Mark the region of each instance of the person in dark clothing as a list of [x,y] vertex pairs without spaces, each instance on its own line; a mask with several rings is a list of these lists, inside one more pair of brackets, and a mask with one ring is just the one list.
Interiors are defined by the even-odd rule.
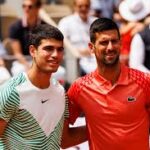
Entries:
[[41,7],[42,4],[40,0],[23,0],[22,8],[23,10],[23,16],[22,18],[17,20],[16,22],[12,24],[9,30],[9,37],[11,40],[11,44],[12,52],[17,59],[20,65],[21,63],[26,71],[29,67],[29,64],[25,56],[29,55],[28,46],[28,35],[29,31],[39,24],[45,24],[45,22],[40,19],[39,16],[39,11]]

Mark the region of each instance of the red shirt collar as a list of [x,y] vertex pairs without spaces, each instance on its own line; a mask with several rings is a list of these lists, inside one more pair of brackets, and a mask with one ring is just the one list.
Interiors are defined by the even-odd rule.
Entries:
[[[128,72],[129,68],[122,64],[121,65],[121,70],[118,81],[114,84],[117,85],[127,85],[129,83],[129,79]],[[97,77],[95,78],[99,80],[99,85],[110,84],[111,84],[110,81],[107,80],[98,73],[98,69],[96,69],[94,73],[94,76]]]

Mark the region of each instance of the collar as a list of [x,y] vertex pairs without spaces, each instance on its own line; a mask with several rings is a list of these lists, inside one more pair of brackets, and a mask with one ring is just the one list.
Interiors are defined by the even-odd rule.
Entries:
[[[121,71],[118,79],[116,83],[114,84],[117,85],[127,85],[129,82],[129,75],[128,77],[129,68],[122,64],[121,65]],[[107,80],[98,73],[98,69],[96,69],[94,73],[95,78],[99,81],[99,84],[100,86],[105,85],[110,85],[111,84],[110,81]]]

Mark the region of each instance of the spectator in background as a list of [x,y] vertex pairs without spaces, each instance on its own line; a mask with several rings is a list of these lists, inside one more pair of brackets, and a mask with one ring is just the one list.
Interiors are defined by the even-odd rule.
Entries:
[[[22,8],[23,10],[23,18],[18,20],[13,24],[11,26],[9,30],[9,36],[11,40],[11,44],[12,52],[16,57],[18,61],[13,63],[14,66],[13,67],[12,74],[16,74],[16,73],[20,72],[20,70],[21,70],[25,70],[29,68],[30,65],[25,56],[27,56],[29,55],[28,44],[28,35],[29,31],[37,25],[40,24],[44,24],[45,22],[40,19],[39,18],[39,11],[42,5],[41,0],[23,0]],[[20,69],[17,72],[17,68],[21,68]]]
[[97,62],[97,69],[91,73],[85,76],[78,79],[73,83],[68,91],[70,118],[69,120],[72,125],[81,112],[84,112],[86,120],[88,132],[90,150],[129,150],[127,149],[135,150],[149,150],[149,139],[150,111],[150,76],[141,72],[137,70],[132,69],[120,63],[119,58],[121,45],[119,29],[116,23],[110,19],[106,18],[100,18],[92,23],[90,30],[90,35],[91,41],[89,44],[90,49],[95,55]]
[[[129,0],[125,0],[121,2],[119,6],[119,12],[121,16],[122,19],[121,20],[120,26],[121,40],[122,42],[121,53],[120,57],[121,61],[122,62],[127,65],[128,65],[129,61],[130,46],[133,36],[138,32],[144,29],[144,19],[147,15],[148,14],[146,6],[149,2],[144,2],[147,0],[137,0],[133,1]],[[145,10],[146,8],[146,12]]]
[[89,38],[89,28],[91,24],[95,19],[95,17],[89,15],[90,5],[90,0],[74,0],[74,8],[75,12],[72,15],[65,17],[61,19],[58,25],[59,29],[63,32],[64,36],[67,38],[80,54],[81,57],[79,61],[81,73],[81,75],[85,75],[87,73],[91,72],[96,66],[96,62],[93,56],[91,56],[88,46]]
[[[130,67],[138,69],[145,72],[150,72],[150,24],[149,24],[145,26],[144,30],[136,34],[133,38],[131,43],[131,47],[129,59],[129,63]],[[145,16],[145,20],[147,20],[146,15],[147,17],[150,13],[150,1],[148,0],[141,0],[141,4],[143,4],[144,5],[139,5],[140,7],[138,8],[142,10],[134,17],[137,18],[143,16]]]

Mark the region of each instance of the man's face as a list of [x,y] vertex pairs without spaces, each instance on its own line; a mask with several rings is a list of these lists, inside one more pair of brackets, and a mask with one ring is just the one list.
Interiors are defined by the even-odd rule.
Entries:
[[92,43],[89,44],[90,47],[92,51],[95,55],[97,60],[98,66],[103,66],[101,65],[105,66],[110,67],[115,65],[118,64],[120,52],[120,40],[118,34],[119,33],[115,30],[107,30],[109,31],[104,31],[97,33],[96,33],[95,37],[96,35],[96,40],[94,44]]
[[24,13],[27,17],[36,16],[38,15],[39,7],[36,6],[36,1],[34,0],[24,0],[22,6]]
[[81,18],[81,19],[86,20],[87,20],[88,15],[90,7],[90,1],[88,0],[76,0],[75,3],[75,10],[79,15]]
[[63,43],[63,41],[58,41],[54,39],[44,39],[40,41],[42,42],[41,43],[36,49],[35,47],[31,45],[30,48],[30,53],[33,58],[34,64],[33,64],[38,71],[43,73],[50,74],[54,72],[56,72],[62,61],[64,52]]

